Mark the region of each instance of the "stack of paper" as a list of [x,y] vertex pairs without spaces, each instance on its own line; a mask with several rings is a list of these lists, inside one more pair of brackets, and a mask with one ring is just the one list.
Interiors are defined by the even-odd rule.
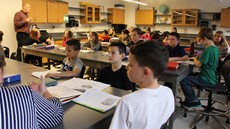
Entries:
[[50,70],[46,71],[34,72],[33,71],[32,76],[39,78],[42,76],[45,77],[46,74],[51,73],[58,73],[58,72]]
[[109,110],[117,105],[120,99],[120,97],[115,96],[105,92],[98,90],[91,90],[87,91],[83,94],[77,98],[73,98],[75,99],[71,100],[81,105],[97,110],[101,112],[105,112]]

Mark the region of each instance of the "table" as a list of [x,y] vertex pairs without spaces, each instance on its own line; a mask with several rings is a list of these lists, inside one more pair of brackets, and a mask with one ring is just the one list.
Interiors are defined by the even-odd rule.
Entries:
[[[99,112],[89,108],[76,104],[72,102],[70,102],[63,105],[64,111],[64,117],[63,122],[59,125],[53,128],[54,129],[87,129],[85,128],[94,129],[107,129],[110,124],[110,122],[115,110],[115,108],[112,109],[104,113]],[[28,85],[28,82],[34,81],[38,81],[38,79],[37,79],[31,75],[32,72],[37,71],[44,71],[45,69],[39,67],[9,59],[6,59],[6,66],[4,69],[4,73],[7,74],[11,74],[20,73],[21,75],[21,81],[23,82],[17,84],[19,84],[26,85]],[[112,94],[118,96],[122,96],[127,94],[130,92],[112,87],[107,87],[109,88],[104,89],[104,91]],[[14,84],[14,85],[18,85],[16,84]]]
[[[180,65],[178,69],[176,70],[167,70],[160,76],[159,80],[162,81],[168,82],[173,84],[172,89],[173,92],[175,97],[176,97],[177,92],[176,88],[180,81],[187,76],[192,72],[192,68],[188,67],[190,66]],[[101,69],[106,66],[110,64],[108,60],[108,56],[104,55],[102,51],[98,51],[94,52],[84,53],[80,52],[79,55],[80,59],[81,58],[85,65]],[[59,51],[55,49],[51,50],[38,49],[32,48],[23,48],[21,49],[22,53],[22,58],[24,61],[24,56],[25,54],[29,54],[48,58],[62,61],[65,57],[65,55],[63,51]],[[177,111],[177,109],[171,117],[169,123],[169,129],[172,129],[173,127],[173,123],[176,117]],[[126,61],[121,62],[125,65],[126,63],[127,65],[127,61]]]

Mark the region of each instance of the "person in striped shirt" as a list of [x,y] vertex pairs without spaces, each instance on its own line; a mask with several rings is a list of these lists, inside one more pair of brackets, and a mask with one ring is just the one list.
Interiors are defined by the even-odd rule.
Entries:
[[[0,129],[36,129],[51,128],[57,125],[62,121],[63,117],[63,109],[59,100],[51,95],[46,88],[42,77],[42,82],[41,84],[33,83],[29,86],[25,86],[5,87],[0,86]],[[0,44],[0,82],[2,85],[3,81],[3,69],[6,64],[5,61],[4,52],[2,47]]]

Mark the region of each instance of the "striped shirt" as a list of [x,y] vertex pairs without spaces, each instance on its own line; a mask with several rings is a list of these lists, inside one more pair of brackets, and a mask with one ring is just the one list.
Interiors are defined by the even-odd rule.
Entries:
[[0,128],[3,129],[38,129],[49,128],[53,127],[57,125],[62,121],[63,117],[63,110],[61,104],[61,102],[56,98],[52,98],[46,99],[38,94],[38,93],[32,90],[27,86],[19,86],[15,87],[0,87]]

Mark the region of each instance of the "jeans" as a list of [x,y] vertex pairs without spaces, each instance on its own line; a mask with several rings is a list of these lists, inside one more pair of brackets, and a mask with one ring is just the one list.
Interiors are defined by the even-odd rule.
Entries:
[[21,32],[17,32],[16,38],[17,38],[18,45],[17,50],[17,60],[20,61],[21,61],[21,47],[26,45],[29,44],[30,38],[29,34]]
[[207,87],[209,87],[214,86],[208,82],[204,81],[201,77],[202,76],[187,76],[187,77],[183,79],[180,83],[182,90],[185,96],[185,100],[188,102],[193,102],[197,100],[198,100],[197,96],[196,96],[192,87],[194,86],[198,88]]

